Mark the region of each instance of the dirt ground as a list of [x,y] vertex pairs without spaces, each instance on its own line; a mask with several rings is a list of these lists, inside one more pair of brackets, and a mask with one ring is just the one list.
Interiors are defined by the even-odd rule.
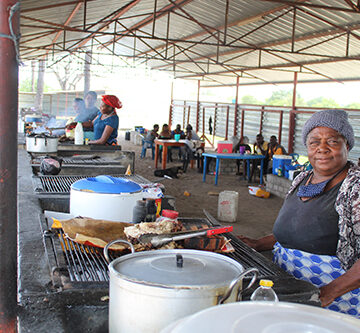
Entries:
[[[217,219],[218,197],[207,194],[210,192],[220,192],[225,190],[236,191],[239,193],[238,211],[237,220],[235,223],[224,222],[224,224],[233,224],[235,234],[241,234],[256,238],[266,235],[270,233],[274,222],[284,200],[271,194],[269,199],[256,198],[248,193],[248,185],[259,185],[257,184],[250,184],[240,176],[235,175],[219,175],[218,186],[214,186],[214,175],[207,175],[206,182],[202,182],[202,174],[195,169],[188,168],[187,172],[179,176],[179,179],[168,179],[155,177],[154,174],[155,167],[154,162],[151,158],[151,151],[147,150],[147,156],[143,159],[140,158],[141,146],[138,146],[129,141],[125,141],[124,133],[120,133],[120,143],[123,150],[128,150],[135,151],[136,160],[135,163],[135,173],[144,177],[151,181],[161,182],[165,187],[166,194],[176,197],[176,208],[182,217],[205,217],[202,210],[205,209]],[[177,154],[173,152],[173,162],[167,164],[167,167],[182,165],[180,161],[176,159]],[[183,195],[185,191],[189,192],[190,196]],[[205,150],[210,151],[211,147]]]

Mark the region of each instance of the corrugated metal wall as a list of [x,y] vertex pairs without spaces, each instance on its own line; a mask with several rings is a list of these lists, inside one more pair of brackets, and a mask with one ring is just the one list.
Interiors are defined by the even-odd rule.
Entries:
[[[241,131],[242,115],[244,114],[244,131],[243,135],[249,138],[250,143],[254,143],[257,134],[261,131],[267,142],[272,134],[280,138],[279,132],[280,126],[280,117],[282,112],[281,143],[288,150],[289,122],[291,107],[266,106],[256,105],[242,105],[238,104],[237,133],[237,137],[240,137]],[[215,135],[224,138],[226,137],[226,122],[228,110],[229,110],[228,125],[228,139],[232,137],[234,132],[235,104],[200,102],[199,123],[199,134],[202,134],[202,120],[203,110],[205,107],[205,134],[209,136],[209,128],[208,123],[210,115],[213,121],[212,126],[215,131]],[[294,152],[304,155],[308,154],[302,142],[301,133],[304,123],[310,118],[312,113],[322,109],[296,107],[295,128]],[[178,123],[183,124],[183,119],[185,119],[185,125],[187,124],[188,107],[191,106],[190,122],[195,130],[197,105],[196,101],[189,101],[177,100],[173,102],[172,124]],[[349,155],[351,160],[356,161],[360,158],[360,110],[346,110],[355,133],[355,145]],[[262,119],[262,131],[261,128],[261,117]],[[185,118],[184,117],[184,108],[185,110]]]
[[[43,100],[43,113],[55,116],[61,117],[72,116],[74,115],[72,107],[73,102],[74,98],[78,97],[83,98],[83,91],[72,91],[70,92],[62,92],[44,93]],[[22,108],[28,108],[34,106],[35,97],[36,93],[31,93],[19,92],[19,110]],[[105,93],[105,91],[96,91],[99,97]]]

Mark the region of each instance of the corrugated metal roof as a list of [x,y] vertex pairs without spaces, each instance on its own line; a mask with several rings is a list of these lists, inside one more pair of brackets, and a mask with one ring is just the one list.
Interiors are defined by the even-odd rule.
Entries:
[[50,64],[53,55],[89,51],[107,53],[114,52],[117,56],[134,57],[155,69],[173,72],[176,78],[204,79],[204,85],[233,85],[239,75],[243,84],[271,82],[276,83],[293,82],[293,71],[299,71],[298,81],[347,80],[360,80],[360,11],[355,0],[352,7],[347,1],[333,0],[278,0],[233,0],[229,1],[219,0],[129,0],[125,1],[111,0],[81,0],[77,1],[61,0],[56,2],[49,0],[23,0],[21,4],[21,34],[20,49],[23,60],[47,58]]

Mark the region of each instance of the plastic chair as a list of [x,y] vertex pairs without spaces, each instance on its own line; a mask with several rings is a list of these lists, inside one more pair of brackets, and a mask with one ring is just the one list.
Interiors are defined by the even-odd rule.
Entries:
[[147,149],[151,149],[152,153],[152,160],[154,160],[155,154],[155,149],[154,142],[150,141],[146,141],[145,139],[142,139],[142,149],[141,153],[140,158],[145,158],[146,156],[146,151]]

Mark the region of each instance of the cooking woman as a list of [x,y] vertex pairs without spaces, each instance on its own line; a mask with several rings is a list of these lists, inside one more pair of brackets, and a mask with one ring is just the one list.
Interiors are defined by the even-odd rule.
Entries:
[[273,249],[274,256],[273,260],[282,268],[297,278],[308,281],[320,288],[320,298],[322,306],[337,311],[360,317],[360,168],[348,160],[348,154],[354,145],[354,133],[346,112],[341,110],[325,110],[314,114],[305,124],[302,133],[303,142],[307,148],[309,160],[314,170],[304,172],[295,178],[273,227],[273,234],[256,240],[240,236],[243,241],[259,251]]
[[112,95],[102,95],[102,102],[97,116],[92,122],[94,129],[94,137],[96,138],[88,143],[91,144],[116,145],[118,132],[119,119],[116,113],[115,109],[119,109],[122,107],[122,103],[120,101],[116,96]]

